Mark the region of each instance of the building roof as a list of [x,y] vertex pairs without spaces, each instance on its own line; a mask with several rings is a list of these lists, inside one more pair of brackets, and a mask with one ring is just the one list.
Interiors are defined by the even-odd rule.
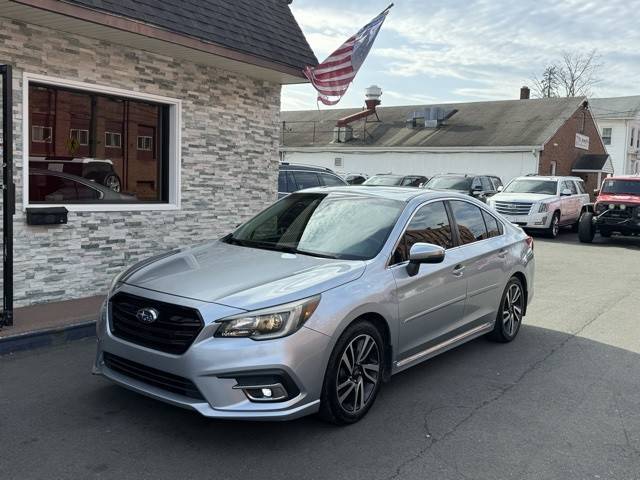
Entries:
[[286,0],[96,0],[65,0],[69,3],[141,22],[189,37],[209,42],[231,49],[257,56],[301,70],[305,66],[318,64],[317,60],[294,17]]
[[[378,107],[377,111],[380,121],[376,122],[375,116],[369,117],[363,142],[364,120],[352,123],[354,136],[358,138],[346,143],[332,145],[334,127],[337,119],[355,113],[361,109],[282,111],[281,120],[285,122],[281,141],[284,147],[319,147],[331,144],[333,148],[358,147],[380,147],[390,149],[404,147],[438,148],[443,147],[524,147],[543,146],[555,133],[583,104],[585,97],[518,100],[387,107]],[[408,128],[405,120],[415,112],[434,107],[439,107],[445,110],[458,110],[439,128]]]
[[613,173],[613,167],[609,154],[585,154],[578,158],[575,162],[572,168],[573,171],[602,171],[608,173]]
[[640,96],[626,96],[624,97],[598,98],[590,100],[590,107],[594,116],[598,119],[605,119],[609,118],[613,119],[628,118],[633,118],[640,115]]

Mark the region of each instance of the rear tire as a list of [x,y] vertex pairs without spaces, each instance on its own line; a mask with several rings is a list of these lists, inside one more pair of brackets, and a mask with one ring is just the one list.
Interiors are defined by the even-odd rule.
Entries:
[[593,224],[593,212],[585,212],[580,219],[578,232],[580,242],[585,243],[592,243],[595,235],[595,227]]
[[382,382],[384,370],[384,344],[382,336],[376,327],[365,319],[350,325],[340,337],[334,348],[327,366],[321,396],[321,402],[319,414],[323,420],[339,425],[345,425],[355,423],[365,416],[375,401]]
[[556,211],[553,215],[549,228],[546,231],[546,235],[550,238],[554,239],[558,236],[560,228],[560,212]]
[[496,319],[493,331],[489,333],[489,338],[500,343],[507,343],[513,341],[518,333],[524,316],[526,305],[525,291],[521,281],[516,277],[512,277],[507,284],[503,293]]

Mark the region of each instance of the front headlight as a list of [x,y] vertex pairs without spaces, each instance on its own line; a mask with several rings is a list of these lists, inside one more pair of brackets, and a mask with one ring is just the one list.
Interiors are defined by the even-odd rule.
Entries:
[[538,210],[538,213],[541,213],[548,212],[549,208],[549,204],[547,203],[541,203]]
[[250,338],[257,340],[263,340],[283,337],[291,334],[298,330],[312,315],[318,306],[321,296],[311,298],[288,304],[238,315],[219,320],[215,323],[220,323],[220,327],[215,332],[214,337]]

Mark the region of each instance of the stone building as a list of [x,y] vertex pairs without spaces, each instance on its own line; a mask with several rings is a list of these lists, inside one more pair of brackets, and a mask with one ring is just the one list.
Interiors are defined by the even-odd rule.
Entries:
[[[281,84],[304,83],[303,66],[318,63],[285,0],[188,0],[143,2],[88,0],[0,0],[0,63],[13,66],[15,179],[16,191],[14,287],[16,306],[104,294],[110,279],[126,265],[165,250],[217,238],[276,199]],[[68,224],[30,226],[26,212],[54,205],[68,209]]]

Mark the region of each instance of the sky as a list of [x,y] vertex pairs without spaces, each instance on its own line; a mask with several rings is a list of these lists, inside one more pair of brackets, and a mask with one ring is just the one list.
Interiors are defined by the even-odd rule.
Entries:
[[[599,82],[593,89],[593,97],[640,95],[640,31],[638,20],[640,0],[535,0],[396,0],[368,57],[345,96],[335,108],[360,107],[364,102],[364,89],[374,83],[383,89],[382,106],[493,100],[519,98],[520,86],[533,84],[532,77],[541,73],[546,65],[558,61],[564,51],[585,52],[597,49],[601,65]],[[290,7],[320,62],[350,36],[356,32],[389,4],[390,0],[294,0]],[[282,110],[317,109],[315,90],[308,84],[282,87]]]

